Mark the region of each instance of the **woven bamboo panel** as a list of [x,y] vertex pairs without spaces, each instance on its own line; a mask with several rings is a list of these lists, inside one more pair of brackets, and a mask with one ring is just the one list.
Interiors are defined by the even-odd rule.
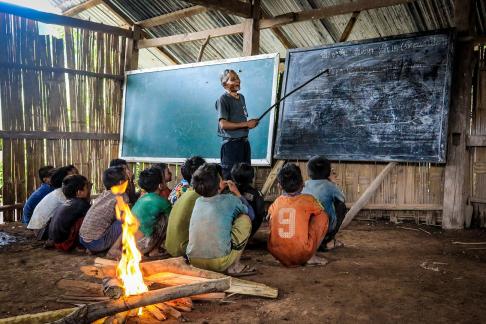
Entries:
[[[2,112],[2,131],[43,131],[60,132],[119,133],[122,98],[122,82],[117,79],[71,73],[64,73],[2,65],[0,69],[0,101]],[[34,21],[0,13],[0,64],[74,69],[76,70],[119,75],[123,74],[126,39],[114,35],[71,28],[63,28],[63,38],[56,38],[51,36],[39,35],[38,24]],[[118,140],[72,140],[67,138],[58,140],[36,139],[4,139],[3,162],[4,180],[2,205],[24,201],[39,184],[36,171],[43,165],[61,166],[73,163],[94,185],[94,193],[102,189],[101,175],[111,159],[118,156]],[[17,220],[21,216],[10,212],[4,214],[4,221]]]

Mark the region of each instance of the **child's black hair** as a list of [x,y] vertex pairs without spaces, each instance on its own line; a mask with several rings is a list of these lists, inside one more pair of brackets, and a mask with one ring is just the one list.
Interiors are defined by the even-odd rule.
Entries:
[[319,180],[328,179],[330,175],[331,171],[331,165],[330,161],[323,156],[314,156],[308,161],[307,166],[308,174],[311,179],[315,180]]
[[282,188],[286,193],[293,193],[297,192],[301,188],[303,184],[303,180],[300,168],[296,165],[292,163],[287,163],[280,171],[277,176],[278,182]]
[[200,195],[204,197],[210,197],[214,196],[218,193],[220,181],[221,177],[219,173],[217,164],[210,164],[206,163],[199,167],[194,173],[192,179],[192,185],[195,191]]
[[44,183],[44,178],[49,178],[52,174],[52,172],[51,172],[54,168],[53,166],[47,165],[49,166],[44,166],[39,169],[38,172],[39,177],[42,183],[43,181]]
[[236,164],[232,167],[231,172],[232,179],[233,179],[236,184],[241,185],[248,185],[252,183],[254,176],[254,170],[252,166],[247,163],[243,162]]
[[77,191],[81,190],[85,189],[84,188],[88,183],[88,179],[85,177],[81,175],[69,175],[64,178],[64,179],[62,183],[62,190],[64,194],[67,199],[75,198],[77,193]]
[[117,158],[116,159],[112,159],[109,164],[109,167],[120,166],[128,166],[128,164],[126,160]]
[[57,189],[62,187],[62,184],[64,179],[73,168],[72,164],[67,166],[64,166],[59,168],[55,170],[51,177],[51,186]]
[[153,167],[142,171],[139,175],[139,179],[138,183],[140,187],[144,190],[149,193],[156,191],[159,185],[162,183],[163,179],[162,174],[159,168]]
[[165,171],[168,167],[169,166],[165,163],[157,163],[153,165],[153,167],[159,169],[161,172],[164,177]]
[[74,174],[77,174],[78,172],[78,170],[74,165],[70,164],[71,165],[67,165],[62,168],[65,168],[68,173],[69,173],[73,171],[75,171]]
[[181,167],[181,173],[183,177],[186,181],[191,182],[191,179],[193,174],[199,167],[205,163],[205,161],[202,157],[198,156],[193,156],[189,158],[188,158]]
[[114,186],[118,185],[121,182],[127,180],[125,170],[123,166],[120,165],[107,168],[103,173],[102,181],[106,189],[109,190]]

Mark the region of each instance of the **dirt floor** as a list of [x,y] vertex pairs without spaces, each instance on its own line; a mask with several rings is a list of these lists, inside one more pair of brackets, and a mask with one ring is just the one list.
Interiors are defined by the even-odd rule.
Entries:
[[[340,235],[346,247],[325,254],[331,263],[322,267],[283,268],[265,250],[264,235],[258,235],[244,255],[250,259],[244,261],[255,264],[260,274],[246,278],[280,288],[279,299],[273,300],[236,296],[229,298],[234,303],[197,303],[193,312],[184,314],[184,321],[199,323],[352,323],[363,322],[386,323],[390,322],[409,323],[486,323],[486,245],[454,245],[452,241],[475,242],[486,242],[486,230],[446,231],[433,227],[419,227],[431,233],[421,232],[415,224],[392,225],[381,222],[355,222]],[[30,237],[0,248],[0,318],[68,307],[73,305],[59,303],[56,298],[64,292],[55,287],[59,279],[87,279],[79,270],[79,266],[93,264],[94,257],[78,252],[68,254],[44,249]],[[27,232],[20,224],[0,225],[0,231],[25,237]]]

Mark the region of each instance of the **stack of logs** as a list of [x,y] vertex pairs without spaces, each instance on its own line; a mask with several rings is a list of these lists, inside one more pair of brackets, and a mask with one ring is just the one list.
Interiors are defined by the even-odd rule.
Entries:
[[[64,279],[58,282],[58,286],[67,292],[59,298],[58,302],[69,303],[79,306],[69,315],[54,323],[120,323],[141,322],[146,323],[159,322],[168,318],[181,318],[183,313],[191,311],[193,307],[193,300],[214,301],[224,301],[226,294],[240,294],[272,298],[277,298],[278,290],[262,284],[230,277],[217,273],[196,268],[187,264],[183,258],[174,258],[140,263],[145,282],[149,288],[149,292],[138,295],[125,297],[120,283],[116,278],[116,262],[109,260],[97,258],[94,265],[81,267],[81,271],[85,274],[102,280],[102,283],[97,283],[75,280]],[[143,306],[142,315],[138,316],[138,310]]]

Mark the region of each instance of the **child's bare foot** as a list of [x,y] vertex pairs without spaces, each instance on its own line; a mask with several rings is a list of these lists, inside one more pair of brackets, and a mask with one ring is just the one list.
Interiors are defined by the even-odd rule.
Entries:
[[306,264],[309,265],[320,265],[322,266],[327,264],[328,262],[328,260],[323,257],[322,257],[315,255],[308,260]]
[[245,265],[241,263],[237,262],[231,266],[227,270],[227,274],[231,276],[237,277],[246,276],[252,275],[256,273],[256,268],[250,265]]
[[326,248],[328,250],[330,250],[341,247],[344,247],[344,243],[336,239],[333,240],[327,243]]

